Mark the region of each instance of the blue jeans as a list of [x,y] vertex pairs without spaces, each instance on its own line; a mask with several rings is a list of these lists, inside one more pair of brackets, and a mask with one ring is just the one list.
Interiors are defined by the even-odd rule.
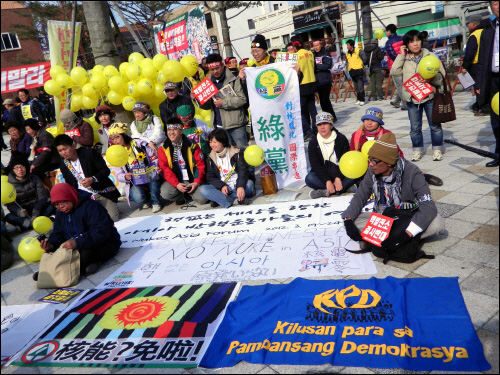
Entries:
[[432,123],[432,116],[433,100],[430,100],[422,104],[416,105],[411,101],[407,103],[408,114],[411,128],[410,134],[414,151],[423,151],[424,145],[422,130],[422,121],[424,110],[430,127],[433,150],[443,150],[443,132],[441,124]]
[[[326,184],[322,182],[316,174],[312,171],[306,175],[305,182],[307,186],[313,189],[319,190],[320,189],[326,189]],[[335,194],[339,195],[345,192],[352,186],[360,179],[352,179],[345,177],[342,179],[342,183],[343,189],[341,192],[336,192]]]
[[[213,201],[220,205],[221,207],[228,208],[232,205],[237,196],[236,190],[229,195],[224,194],[213,185],[207,184],[209,185],[203,185],[199,187],[201,195],[208,200]],[[245,197],[249,197],[253,192],[254,186],[254,182],[249,179],[246,184],[245,189]]]
[[149,189],[151,200],[152,205],[160,205],[160,179],[151,181],[147,184],[143,185],[131,185],[129,196],[132,201],[138,204],[144,204],[148,199],[146,190],[144,185],[147,185]]
[[242,126],[234,128],[225,130],[228,136],[230,145],[234,142],[238,148],[242,149],[242,150],[248,147],[248,142],[246,130],[246,126]]
[[[27,217],[20,217],[12,213],[8,213],[5,217],[5,222],[12,224],[12,225],[21,227],[25,229],[28,227],[24,227],[23,224]],[[55,209],[50,203],[47,203],[47,205],[43,207],[40,216],[44,216],[48,217],[52,215],[54,213]]]

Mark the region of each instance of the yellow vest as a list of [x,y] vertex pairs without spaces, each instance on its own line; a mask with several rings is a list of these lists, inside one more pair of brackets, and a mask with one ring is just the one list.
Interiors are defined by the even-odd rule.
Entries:
[[471,36],[475,36],[477,41],[477,50],[473,61],[472,64],[476,64],[478,61],[479,50],[480,44],[480,39],[483,29],[478,29],[480,30],[476,30],[470,34],[469,39]]
[[360,49],[359,48],[355,48],[353,53],[347,52],[346,55],[346,59],[347,57],[349,71],[353,69],[362,69],[364,66],[359,54]]
[[315,82],[316,80],[314,72],[314,57],[313,53],[305,49],[301,49],[297,52],[298,56],[298,64],[301,71],[303,75],[303,78],[300,84],[303,85],[308,83]]

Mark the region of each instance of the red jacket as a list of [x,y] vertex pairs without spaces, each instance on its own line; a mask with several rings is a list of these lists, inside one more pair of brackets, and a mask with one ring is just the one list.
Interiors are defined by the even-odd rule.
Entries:
[[[352,134],[350,144],[350,151],[361,151],[362,147],[368,140],[363,130],[363,125],[357,131]],[[379,125],[379,131],[375,135],[375,139],[379,139],[382,135],[388,133],[393,133]],[[398,147],[399,154],[401,158],[405,158],[402,150]]]

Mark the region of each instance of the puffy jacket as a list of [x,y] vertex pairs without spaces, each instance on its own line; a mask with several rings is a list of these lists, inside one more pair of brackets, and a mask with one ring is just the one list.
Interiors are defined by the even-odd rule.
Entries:
[[33,217],[39,216],[44,206],[49,201],[49,194],[38,177],[32,174],[27,171],[27,175],[23,180],[18,180],[15,176],[13,171],[11,171],[8,177],[8,182],[12,184],[16,191],[16,201],[6,205],[9,211],[17,216],[21,213],[22,209],[26,209],[29,213],[31,212]]
[[388,69],[391,70],[393,64],[396,59],[397,55],[401,54],[400,49],[401,45],[402,47],[403,41],[403,36],[398,35],[395,33],[389,36],[385,46],[386,51],[388,58]]
[[[232,147],[228,151],[229,153],[231,166],[237,165],[236,166],[234,173],[238,173],[237,174],[236,188],[241,187],[245,188],[247,182],[249,178],[248,166],[244,159],[243,151],[240,151],[238,148]],[[219,170],[216,163],[216,152],[212,150],[207,160],[207,182],[215,187],[220,190],[227,185],[221,178]]]
[[160,120],[157,116],[153,115],[152,114],[151,119],[145,131],[141,133],[137,130],[136,121],[134,120],[131,124],[130,129],[132,138],[141,140],[147,142],[152,142],[158,147],[165,141],[166,137],[162,124]]
[[364,50],[366,55],[367,64],[365,64],[371,68],[381,68],[382,64],[381,63],[385,56],[384,52],[382,51],[378,45],[378,41],[374,43],[370,43],[366,45]]
[[[222,86],[230,84],[236,94],[236,97],[228,98],[224,98],[222,106],[219,109],[223,128],[227,130],[243,126],[247,123],[247,116],[245,107],[247,101],[240,79],[234,76],[228,68],[225,68],[225,77]],[[206,110],[208,109],[212,110],[211,119],[212,124],[215,124],[215,107],[211,99],[199,107]],[[213,81],[213,77],[209,75],[210,79]]]
[[[195,112],[194,106],[190,98],[183,96],[179,94],[172,100],[167,98],[159,105],[160,111],[160,116],[164,126],[171,117],[177,117],[176,111],[179,106],[186,105],[190,106],[192,110],[192,113],[196,113]],[[167,129],[163,129],[164,131]]]
[[70,213],[66,214],[60,211],[56,212],[53,232],[50,234],[49,243],[53,245],[55,250],[59,248],[62,243],[70,239],[74,239],[77,245],[77,249],[82,249],[95,248],[101,246],[114,249],[114,254],[118,253],[121,243],[120,236],[112,220],[104,207],[98,202],[91,199],[91,194],[80,190],[78,193],[78,201],[76,205]]
[[94,135],[92,126],[87,122],[80,118],[75,121],[77,121],[75,129],[67,131],[65,133],[69,132],[68,136],[73,130],[77,130],[80,135],[76,135],[70,136],[76,144],[77,142],[77,148],[82,147],[92,147],[94,140]]
[[[394,63],[390,72],[391,76],[403,76],[403,82],[405,82],[418,72],[418,64],[414,61],[409,58],[409,52],[406,56],[399,54],[394,62]],[[403,88],[402,92],[404,101],[409,102],[411,99],[414,104],[421,104],[433,99],[434,97],[434,92],[431,93],[426,97],[419,102],[414,98],[412,96],[409,91]],[[443,77],[447,74],[440,60],[440,70],[441,74],[437,74],[431,82],[430,84],[436,88],[440,88],[443,84]],[[434,54],[425,49],[422,49],[423,55],[422,57],[431,56],[429,55],[435,56]]]
[[35,150],[34,151],[35,157],[32,163],[35,167],[39,167],[43,164],[49,163],[50,164],[59,164],[61,160],[56,148],[54,145],[54,137],[44,129],[40,129],[36,136],[36,143],[34,146]]
[[314,58],[315,62],[315,74],[316,80],[319,85],[331,84],[333,81],[331,71],[330,71],[333,65],[333,60],[328,52],[323,48],[319,52],[313,51]]
[[[340,171],[339,166],[328,160],[324,159],[323,155],[316,136],[310,140],[308,147],[308,152],[310,164],[313,171],[324,184],[331,179],[332,183],[336,177],[343,179],[343,175]],[[338,160],[347,152],[349,151],[349,143],[346,137],[336,129],[332,130],[337,133],[334,147],[335,153]]]

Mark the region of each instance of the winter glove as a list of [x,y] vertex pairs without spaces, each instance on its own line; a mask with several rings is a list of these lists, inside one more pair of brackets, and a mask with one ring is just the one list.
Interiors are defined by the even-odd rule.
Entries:
[[347,235],[353,240],[356,241],[361,241],[362,239],[359,229],[356,226],[353,220],[344,220],[344,223]]
[[410,241],[412,237],[410,237],[405,231],[400,234],[394,236],[390,236],[385,240],[381,243],[381,247],[385,249],[389,252],[393,252],[395,251],[402,246]]

